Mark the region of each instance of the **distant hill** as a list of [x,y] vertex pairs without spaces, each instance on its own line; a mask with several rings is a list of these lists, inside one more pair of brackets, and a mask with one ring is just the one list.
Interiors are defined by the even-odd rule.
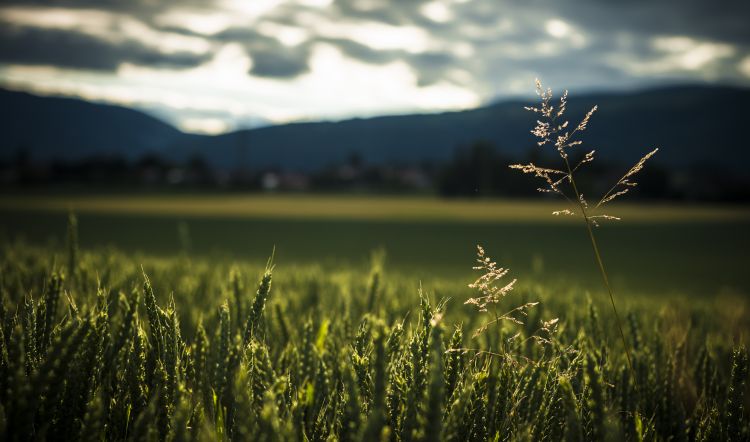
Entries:
[[[530,131],[536,117],[522,108],[529,102],[505,101],[472,110],[445,113],[391,116],[330,122],[295,123],[241,131],[215,136],[202,136],[183,133],[161,121],[134,110],[64,98],[44,98],[18,92],[0,91],[0,149],[4,155],[21,146],[27,146],[36,158],[70,158],[102,153],[118,153],[131,158],[152,150],[174,160],[183,160],[197,153],[213,165],[230,167],[241,163],[254,168],[274,166],[310,170],[343,160],[355,153],[370,163],[394,162],[407,163],[427,160],[440,161],[451,158],[456,148],[480,140],[489,141],[509,156],[519,158],[535,147]],[[645,90],[634,93],[601,93],[582,95],[569,99],[568,116],[575,123],[594,103],[600,106],[585,137],[586,144],[606,159],[632,161],[652,147],[661,147],[657,162],[678,169],[700,162],[741,172],[750,158],[747,137],[742,129],[748,125],[750,90],[727,87],[686,86]]]
[[22,92],[17,92],[0,89],[0,153],[4,158],[20,149],[27,149],[34,160],[64,159],[68,160],[100,155],[118,155],[128,158],[137,158],[148,152],[162,152],[188,138],[197,139],[201,136],[184,134],[167,123],[135,110],[119,106],[91,103],[76,99],[56,97],[42,97]]

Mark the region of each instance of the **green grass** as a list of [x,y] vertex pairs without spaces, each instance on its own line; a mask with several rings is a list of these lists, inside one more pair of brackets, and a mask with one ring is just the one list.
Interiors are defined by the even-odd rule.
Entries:
[[[111,245],[127,251],[170,256],[182,250],[178,225],[188,226],[192,255],[234,257],[257,262],[263,262],[275,245],[277,256],[287,264],[322,264],[332,269],[367,263],[371,251],[382,246],[387,252],[387,268],[426,282],[441,276],[466,281],[470,278],[467,262],[472,260],[475,245],[481,243],[519,278],[578,285],[596,292],[602,288],[583,226],[549,213],[561,205],[547,202],[471,200],[445,201],[426,198],[400,198],[269,196],[112,196],[0,197],[0,234],[10,241],[22,237],[34,244],[60,243],[64,235],[68,208],[75,210],[79,217],[82,246],[89,248]],[[709,296],[727,292],[750,293],[750,282],[746,270],[747,252],[750,248],[750,211],[741,207],[718,207],[658,205],[624,205],[618,212],[625,220],[606,224],[597,230],[603,254],[618,293],[651,295],[682,294]]]
[[[259,198],[264,213],[231,210],[243,197],[218,200],[224,211],[210,212],[212,202],[176,197],[129,199],[135,203],[111,206],[126,199],[106,203],[95,199],[4,201],[0,211],[4,240],[0,249],[0,432],[6,440],[198,440],[329,441],[540,440],[745,440],[750,433],[746,332],[750,328],[745,271],[748,223],[741,209],[630,207],[633,219],[601,228],[598,236],[614,278],[633,364],[631,371],[581,225],[540,218],[550,205],[483,201],[440,204],[436,200],[382,199],[319,199],[303,206],[297,198]],[[465,301],[478,295],[468,287],[477,242],[520,279],[514,290],[483,314]],[[423,217],[382,215],[406,202],[427,208]],[[492,322],[501,313],[536,303],[513,321]],[[388,251],[384,267],[371,253],[381,247]],[[79,212],[77,224],[68,224],[67,206]],[[467,216],[485,206],[491,215]],[[448,207],[468,211],[452,218]],[[519,220],[505,213],[517,207]],[[351,208],[367,207],[366,217]],[[275,245],[274,262],[265,262]]]
[[[78,213],[165,216],[193,216],[246,219],[279,219],[364,220],[372,221],[471,222],[576,223],[575,218],[550,216],[551,212],[565,206],[559,201],[475,199],[440,199],[428,197],[404,197],[325,195],[243,195],[219,194],[215,195],[197,194],[147,195],[89,195],[10,195],[0,196],[0,208],[16,211],[74,211]],[[632,223],[665,223],[728,221],[750,221],[750,208],[742,206],[724,206],[673,204],[632,204],[624,203],[613,206],[611,215],[621,216]]]
[[[461,280],[442,277],[420,284],[416,278],[356,265],[334,271],[317,265],[288,264],[277,256],[272,274],[256,264],[234,260],[135,255],[116,249],[89,251],[75,246],[45,247],[6,244],[0,251],[0,432],[6,440],[62,439],[67,440],[393,440],[397,441],[468,440],[743,440],[748,437],[747,351],[740,346],[750,322],[745,298],[692,299],[632,297],[621,302],[622,312],[628,319],[628,339],[633,348],[634,377],[629,373],[604,295],[589,298],[580,290],[526,278],[499,305],[501,312],[527,301],[541,301],[519,325],[505,321],[473,339],[472,331],[491,318],[462,303],[474,295]],[[543,319],[560,318],[558,329],[549,333],[537,331]],[[82,222],[79,237],[88,235]],[[537,344],[532,335],[546,339]]]

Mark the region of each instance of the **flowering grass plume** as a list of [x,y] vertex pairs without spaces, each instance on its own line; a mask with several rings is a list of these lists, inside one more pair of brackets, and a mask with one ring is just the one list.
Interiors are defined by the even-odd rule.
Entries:
[[480,312],[486,312],[488,305],[496,304],[512,290],[517,280],[515,279],[504,285],[499,287],[495,284],[508,274],[509,270],[498,266],[496,262],[486,255],[483,247],[478,245],[477,248],[477,265],[472,268],[482,272],[481,276],[468,286],[468,287],[478,290],[482,296],[468,299],[464,304],[476,305]]
[[510,168],[519,170],[523,173],[531,174],[543,181],[544,185],[538,188],[539,192],[558,194],[571,204],[570,208],[554,211],[553,215],[583,216],[587,221],[596,226],[600,220],[619,220],[618,217],[598,212],[604,205],[627,193],[632,188],[638,185],[633,177],[642,169],[647,161],[657,153],[658,149],[654,149],[645,155],[599,199],[597,204],[592,208],[577,187],[573,175],[587,164],[595,160],[595,150],[589,150],[573,167],[569,158],[569,152],[582,146],[583,142],[576,136],[587,129],[591,118],[598,108],[594,106],[572,130],[569,121],[564,118],[567,107],[567,90],[560,98],[557,104],[553,104],[553,95],[551,89],[544,89],[541,83],[538,79],[536,85],[537,93],[541,99],[541,105],[537,107],[525,107],[525,109],[538,114],[539,118],[531,133],[538,138],[538,146],[552,145],[558,153],[563,163],[561,168],[542,167],[531,162],[526,164],[512,164]]
[[581,216],[584,221],[598,267],[609,296],[631,375],[635,375],[629,347],[616,306],[613,292],[592,227],[602,220],[620,220],[617,217],[596,211],[606,204],[625,194],[638,183],[634,181],[634,176],[641,171],[648,160],[655,155],[658,149],[653,150],[645,155],[632,167],[602,196],[594,207],[590,207],[576,183],[575,172],[594,160],[595,150],[588,151],[575,166],[571,166],[569,151],[579,147],[584,143],[575,137],[587,129],[590,119],[597,110],[596,105],[587,113],[574,129],[569,129],[569,121],[563,118],[567,107],[567,90],[562,96],[557,105],[553,104],[553,95],[551,89],[544,89],[540,81],[536,79],[536,90],[541,99],[541,107],[526,107],[526,109],[539,115],[536,125],[530,132],[540,140],[536,143],[541,147],[552,143],[561,157],[564,168],[560,169],[541,167],[532,163],[511,165],[510,167],[540,178],[545,182],[545,186],[537,189],[542,192],[558,194],[567,200],[572,207],[552,212],[556,215]]
[[[469,298],[464,304],[475,306],[479,312],[488,314],[491,318],[474,331],[473,337],[479,336],[488,330],[490,326],[506,321],[520,326],[525,325],[524,318],[528,316],[528,311],[539,304],[539,302],[527,302],[502,313],[497,310],[499,304],[513,289],[517,281],[513,279],[508,282],[500,282],[509,274],[509,269],[500,266],[490,257],[486,254],[484,248],[478,244],[477,249],[477,265],[472,268],[482,273],[469,287],[478,291],[480,296]],[[549,336],[555,332],[558,319],[553,319],[548,321],[542,321],[540,327],[528,338],[542,344],[551,342],[546,338],[542,337],[540,332]],[[521,336],[520,332],[512,336],[509,341],[515,340]]]

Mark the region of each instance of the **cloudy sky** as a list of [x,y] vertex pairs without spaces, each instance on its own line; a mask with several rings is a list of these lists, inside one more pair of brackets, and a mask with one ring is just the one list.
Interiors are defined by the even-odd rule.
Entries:
[[680,82],[718,83],[750,86],[750,1],[744,0],[391,0],[4,0],[0,5],[0,86],[40,93],[77,96],[92,100],[124,104],[151,111],[187,131],[216,133],[256,124],[475,107],[501,97],[525,95],[532,91],[535,76],[554,88],[568,88],[574,93],[589,90],[627,89]]

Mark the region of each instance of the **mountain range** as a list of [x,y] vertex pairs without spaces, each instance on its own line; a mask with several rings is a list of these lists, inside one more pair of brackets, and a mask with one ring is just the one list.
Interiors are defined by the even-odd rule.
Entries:
[[[234,167],[240,164],[252,168],[278,167],[301,170],[311,170],[344,161],[355,153],[367,162],[407,164],[426,161],[439,162],[451,159],[457,148],[479,141],[489,142],[508,157],[521,158],[537,147],[530,132],[537,118],[523,108],[533,103],[517,100],[500,101],[477,109],[439,113],[389,116],[328,122],[291,123],[210,136],[185,133],[154,117],[133,109],[70,98],[37,96],[23,92],[0,90],[0,158],[7,158],[23,148],[37,161],[73,160],[94,156],[119,156],[133,160],[151,152],[174,161],[183,161],[198,154],[215,167]],[[669,168],[683,168],[702,163],[742,174],[750,157],[745,129],[749,121],[750,89],[714,86],[674,86],[626,93],[591,93],[569,98],[567,115],[574,125],[594,104],[599,106],[584,137],[587,146],[610,161],[633,161],[655,146],[661,149],[656,161]]]

